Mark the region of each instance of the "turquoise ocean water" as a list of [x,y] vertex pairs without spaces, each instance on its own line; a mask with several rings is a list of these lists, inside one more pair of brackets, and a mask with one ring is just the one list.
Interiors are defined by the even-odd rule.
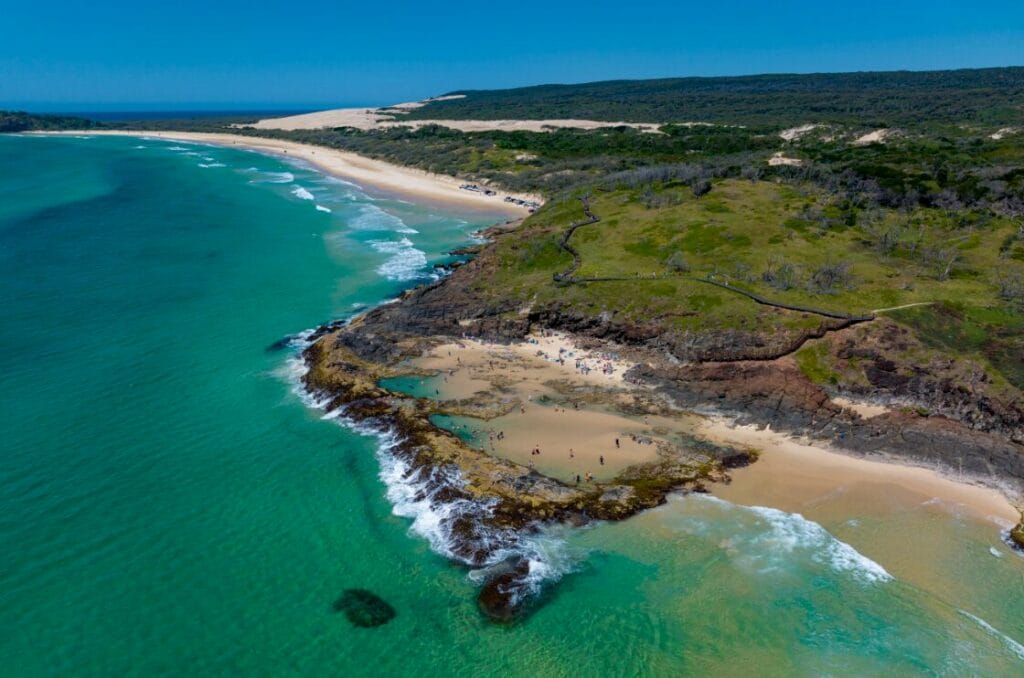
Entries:
[[[915,675],[1023,675],[1024,662],[1024,559],[1006,549],[994,527],[930,505],[819,523],[773,509],[737,506],[708,497],[686,497],[624,523],[552,532],[540,541],[552,580],[536,613],[513,627],[493,626],[476,612],[473,577],[435,553],[388,501],[375,441],[322,418],[296,394],[291,350],[267,351],[279,339],[384,300],[429,275],[431,265],[497,215],[455,213],[366,195],[355,187],[278,159],[234,149],[133,138],[0,138],[0,674],[5,675]],[[374,629],[354,628],[330,607],[344,588],[373,590],[398,611],[391,623]],[[946,543],[927,563],[914,560],[914,543]]]

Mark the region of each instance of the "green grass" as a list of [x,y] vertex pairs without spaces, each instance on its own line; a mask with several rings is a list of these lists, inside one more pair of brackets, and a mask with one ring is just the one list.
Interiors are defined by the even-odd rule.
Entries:
[[[939,304],[886,313],[914,330],[928,348],[955,355],[970,355],[1008,383],[1024,385],[1024,320],[998,296],[997,272],[1024,271],[1005,243],[1017,227],[1008,220],[930,209],[868,211],[832,199],[814,187],[739,180],[717,181],[711,194],[696,199],[686,186],[659,187],[657,207],[639,189],[596,192],[589,197],[592,209],[602,221],[578,228],[570,242],[581,254],[580,278],[617,278],[621,280],[557,286],[552,277],[569,266],[573,258],[557,244],[568,225],[584,217],[577,198],[552,201],[489,251],[500,265],[486,268],[475,289],[497,301],[514,301],[514,307],[554,307],[583,316],[599,316],[611,322],[640,323],[681,337],[731,331],[767,337],[795,336],[820,326],[821,316],[771,308],[697,280],[706,276],[784,303],[855,314],[921,302]],[[830,368],[820,341],[810,343],[796,355],[802,370],[817,383],[833,383],[843,376]],[[811,284],[815,272],[840,262],[848,267],[848,281],[829,290]],[[955,252],[956,260],[946,278],[922,251]],[[787,267],[793,272],[790,284],[770,283],[765,273]],[[885,248],[878,247],[878,234],[890,228],[899,235]],[[666,264],[670,258],[684,261],[683,271]]]
[[990,367],[990,374],[1004,379],[1018,389],[1024,389],[1024,313],[1005,306],[987,307],[972,306],[956,302],[945,302],[931,306],[911,308],[893,312],[892,317],[900,322],[913,328],[917,336],[926,346],[958,355],[972,355],[980,364]]
[[823,342],[813,342],[806,345],[793,355],[802,372],[813,382],[824,385],[838,383],[840,375],[834,371],[829,363],[829,352],[828,345]]

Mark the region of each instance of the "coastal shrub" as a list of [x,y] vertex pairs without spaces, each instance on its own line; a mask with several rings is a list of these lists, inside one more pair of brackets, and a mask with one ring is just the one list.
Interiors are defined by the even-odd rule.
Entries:
[[841,261],[837,262],[826,262],[811,273],[808,282],[808,289],[813,292],[821,294],[834,294],[851,286],[853,281],[852,267],[849,261]]
[[685,273],[690,271],[690,267],[682,252],[677,251],[668,257],[665,263],[666,267],[670,272],[679,273]]
[[712,183],[705,179],[699,179],[692,182],[690,186],[694,196],[699,198],[712,191]]
[[799,270],[792,264],[776,257],[770,257],[768,261],[766,270],[762,273],[761,278],[764,283],[775,289],[785,291],[793,288],[799,283]]

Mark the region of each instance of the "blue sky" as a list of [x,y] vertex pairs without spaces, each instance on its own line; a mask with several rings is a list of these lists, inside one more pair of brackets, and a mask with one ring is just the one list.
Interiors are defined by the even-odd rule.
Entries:
[[0,11],[0,106],[45,110],[94,110],[123,107],[178,108],[296,107],[393,103],[461,89],[627,78],[790,72],[958,68],[1024,64],[1024,2],[865,1],[836,3],[777,0],[610,2],[603,0],[489,3],[454,0],[432,3],[298,0],[294,2],[186,0],[170,3],[47,0],[37,4],[5,0]]

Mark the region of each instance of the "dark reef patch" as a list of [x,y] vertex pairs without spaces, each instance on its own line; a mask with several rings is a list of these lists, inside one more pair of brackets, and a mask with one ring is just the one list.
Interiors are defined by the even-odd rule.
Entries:
[[286,335],[266,347],[265,351],[268,353],[273,353],[281,351],[289,347],[295,338],[294,335]]
[[356,588],[358,589],[346,589],[338,599],[333,603],[332,608],[335,612],[343,612],[349,621],[356,627],[367,628],[380,626],[387,623],[397,615],[395,609],[383,599],[368,590]]

